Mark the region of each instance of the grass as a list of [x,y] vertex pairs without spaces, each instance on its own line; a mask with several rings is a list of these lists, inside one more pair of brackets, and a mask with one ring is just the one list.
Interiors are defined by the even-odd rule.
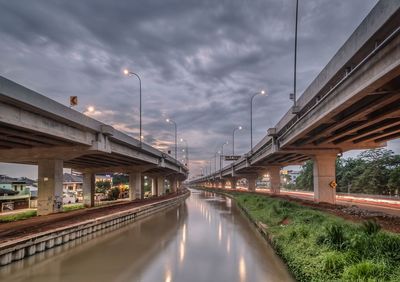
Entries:
[[267,232],[276,251],[286,263],[294,276],[299,281],[400,281],[400,235],[382,231],[377,223],[373,221],[367,221],[362,224],[353,223],[336,216],[291,202],[266,196],[235,192],[228,192],[255,222],[261,222],[267,226]]
[[[0,223],[4,223],[11,222],[28,219],[28,218],[35,217],[37,214],[37,212],[33,210],[29,210],[29,211],[22,212],[10,215],[1,215],[0,218]],[[71,204],[69,205],[63,206],[63,212],[66,212],[81,209],[84,207],[83,204]]]
[[4,215],[0,216],[0,223],[12,222],[15,221],[27,219],[33,217],[35,217],[37,213],[35,212],[37,211],[26,211],[20,213],[9,215]]
[[66,212],[80,209],[84,208],[84,205],[82,204],[67,204],[69,205],[64,205],[63,208],[63,212]]

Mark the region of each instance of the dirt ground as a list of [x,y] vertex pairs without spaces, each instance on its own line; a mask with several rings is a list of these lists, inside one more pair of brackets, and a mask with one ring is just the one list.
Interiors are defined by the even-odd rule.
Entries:
[[83,209],[61,213],[47,215],[45,216],[40,216],[18,221],[5,223],[0,223],[0,244],[15,239],[40,232],[46,231],[66,226],[90,219],[94,219],[103,216],[141,206],[163,200],[175,197],[178,195],[176,194],[170,194],[166,196],[149,199],[140,200],[129,202],[122,202],[107,206]]

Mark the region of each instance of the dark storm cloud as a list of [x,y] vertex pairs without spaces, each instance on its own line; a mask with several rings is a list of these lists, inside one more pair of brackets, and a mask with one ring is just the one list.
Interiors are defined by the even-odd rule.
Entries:
[[[237,135],[235,152],[244,153],[249,149],[249,101],[251,94],[266,88],[269,96],[256,98],[254,106],[254,140],[258,141],[264,136],[267,129],[275,124],[290,107],[288,95],[292,90],[293,35],[294,17],[294,0],[275,1],[271,0],[179,1],[154,0],[146,1],[108,1],[104,0],[62,1],[14,1],[0,0],[0,57],[0,74],[65,104],[69,95],[79,95],[80,105],[77,110],[84,111],[86,106],[93,105],[96,109],[93,116],[135,136],[138,134],[138,82],[135,77],[123,77],[120,72],[125,66],[140,74],[143,85],[144,132],[146,141],[162,148],[173,147],[173,126],[165,122],[166,116],[178,122],[179,136],[188,140],[192,153],[191,160],[198,162],[212,157],[216,148],[226,140],[231,140],[232,129],[239,124],[245,127]],[[298,92],[303,91],[372,8],[376,0],[310,0],[300,2]],[[200,171],[198,166],[194,168],[194,174]]]

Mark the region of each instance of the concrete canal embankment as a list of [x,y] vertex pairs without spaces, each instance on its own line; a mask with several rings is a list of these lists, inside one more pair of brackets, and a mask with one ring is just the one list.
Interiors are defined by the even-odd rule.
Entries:
[[137,220],[178,205],[184,201],[190,194],[189,190],[184,193],[176,196],[129,209],[124,210],[105,215],[91,219],[84,220],[80,222],[24,236],[22,232],[20,237],[0,243],[0,267],[22,259],[36,254],[74,240],[85,237],[96,232],[111,230],[124,226],[132,222]]

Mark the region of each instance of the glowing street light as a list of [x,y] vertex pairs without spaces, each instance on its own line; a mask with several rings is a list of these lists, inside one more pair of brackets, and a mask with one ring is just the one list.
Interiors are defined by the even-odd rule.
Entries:
[[95,109],[94,106],[88,106],[87,108],[87,112],[92,113],[96,110]]
[[250,108],[250,140],[251,138],[250,147],[250,151],[252,154],[253,146],[253,102],[254,98],[258,95],[262,95],[263,96],[267,95],[266,91],[262,90],[262,91],[256,93],[251,97]]
[[239,127],[235,127],[233,130],[232,137],[232,154],[234,157],[234,143],[235,131],[238,130],[242,130],[242,126],[237,126]]
[[176,122],[169,118],[167,118],[166,121],[167,123],[174,124],[175,132],[175,159],[177,159],[177,126]]
[[180,142],[184,142],[186,146],[186,148],[181,151],[185,152],[186,160],[186,166],[189,167],[189,148],[187,140],[186,140],[182,138],[181,137]]
[[141,84],[141,80],[138,74],[135,73],[128,70],[129,69],[124,69],[123,71],[124,75],[128,76],[132,76],[132,75],[137,77],[139,81],[139,128],[140,126],[139,134],[140,148],[142,145],[142,107],[142,101]]
[[221,145],[220,156],[220,170],[222,170],[223,161],[224,153],[224,146],[227,145],[228,145],[228,141],[227,141]]

